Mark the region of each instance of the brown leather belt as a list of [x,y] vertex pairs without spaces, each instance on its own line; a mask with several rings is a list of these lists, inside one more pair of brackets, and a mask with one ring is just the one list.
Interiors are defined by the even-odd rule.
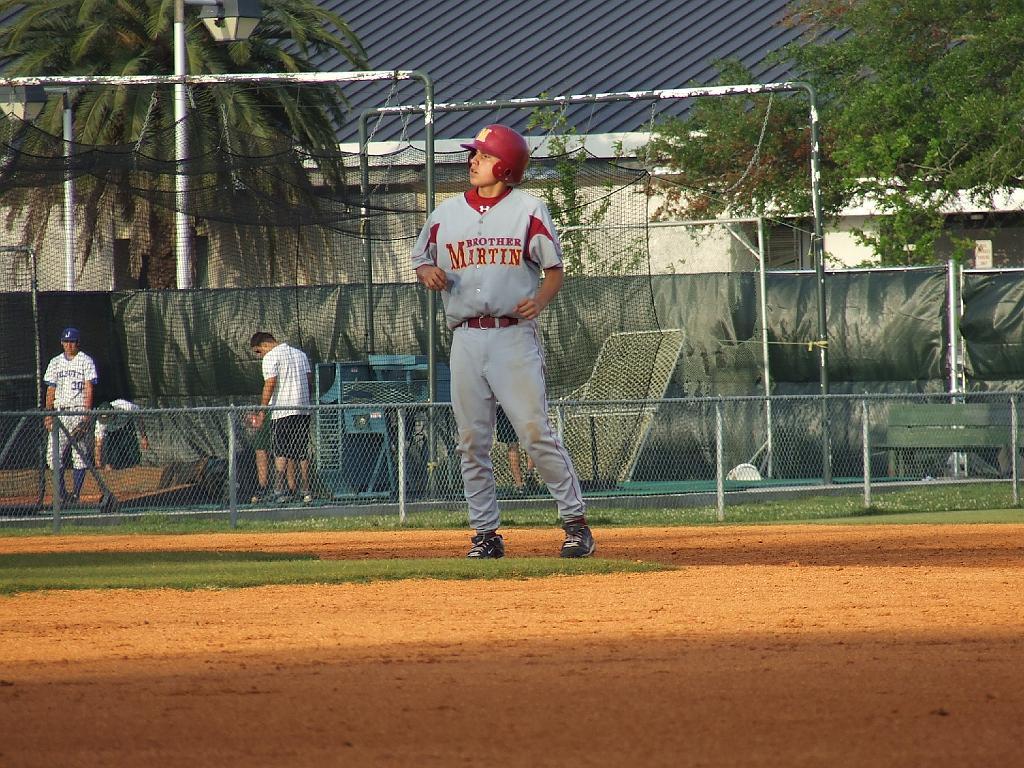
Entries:
[[487,329],[502,328],[516,325],[520,322],[519,318],[510,316],[502,316],[498,317],[488,316],[481,316],[467,319],[461,323],[459,327],[466,327],[480,329]]

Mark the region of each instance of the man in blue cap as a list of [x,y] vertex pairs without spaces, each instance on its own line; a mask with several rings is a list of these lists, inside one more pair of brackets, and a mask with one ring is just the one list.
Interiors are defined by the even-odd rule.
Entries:
[[[92,357],[80,351],[81,334],[77,328],[67,327],[61,333],[62,353],[51,359],[43,376],[46,387],[45,407],[47,411],[66,411],[79,412],[92,410],[94,388],[98,381],[97,369]],[[56,456],[52,448],[52,435],[47,435],[48,464],[52,470],[56,464],[60,469],[60,487],[54,492],[59,492],[64,503],[77,503],[86,476],[87,460],[91,453],[91,446],[83,439],[91,435],[89,417],[81,412],[58,417],[63,428],[58,430]],[[73,491],[69,496],[64,482],[63,471],[70,459],[73,470]],[[47,432],[51,433],[55,426],[53,416],[46,416],[44,422]]]

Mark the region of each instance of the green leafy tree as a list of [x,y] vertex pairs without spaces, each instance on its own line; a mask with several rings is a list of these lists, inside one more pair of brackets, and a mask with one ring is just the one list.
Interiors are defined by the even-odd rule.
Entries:
[[[335,127],[345,120],[345,100],[338,86],[266,86],[220,84],[190,90],[190,155],[207,158],[204,168],[212,177],[193,182],[238,188],[228,161],[231,154],[285,158],[277,179],[252,192],[280,202],[311,195],[313,188],[341,181],[341,165],[308,162],[336,155]],[[173,74],[173,0],[37,0],[31,3],[0,0],[0,15],[20,11],[0,32],[0,64],[6,76]],[[363,47],[342,18],[320,7],[315,0],[279,0],[264,4],[264,15],[250,39],[228,44],[215,42],[194,12],[186,17],[186,47],[189,72],[203,74],[317,71],[311,62],[318,55],[340,53],[358,70],[368,66]],[[173,87],[79,88],[72,93],[76,143],[87,145],[134,145],[140,155],[163,161],[174,160]],[[134,176],[123,174],[116,177],[92,177],[80,185],[86,255],[100,222],[101,200],[114,199],[122,217],[152,245],[151,287],[174,286],[173,211],[132,190]],[[49,215],[60,215],[59,184],[47,188],[17,187],[2,197],[13,215],[26,214],[30,232],[41,232]],[[10,144],[28,154],[46,139],[28,126],[3,126]],[[53,98],[35,126],[51,135],[61,136],[62,106]],[[165,192],[173,187],[173,174],[158,181]],[[297,151],[280,153],[283,142]]]
[[[858,234],[887,266],[935,262],[935,244],[943,233],[944,211],[964,198],[985,206],[994,194],[1020,187],[1024,169],[1024,133],[1020,129],[1024,103],[1024,6],[1016,1],[942,0],[800,0],[791,5],[787,22],[807,29],[806,37],[781,52],[818,91],[821,125],[822,187],[825,213],[835,214],[846,204],[869,201],[883,214]],[[703,207],[706,212],[757,210],[799,214],[808,213],[807,115],[792,98],[782,111],[776,96],[763,143],[757,141],[769,96],[722,100],[696,111],[691,121],[661,124],[651,148],[653,158],[679,169],[682,188],[676,198],[677,208]],[[722,83],[738,83],[750,75],[730,66],[723,68]],[[756,162],[751,163],[752,147],[759,149]],[[960,256],[968,245],[955,242]]]
[[[668,118],[657,123],[652,139],[644,150],[646,163],[669,169],[657,191],[666,202],[655,212],[656,217],[677,216],[694,219],[704,219],[727,213],[737,216],[759,216],[773,210],[806,212],[811,209],[809,177],[810,147],[807,100],[805,96],[784,94],[757,94],[720,97],[703,97],[695,100],[688,119]],[[739,63],[722,62],[721,82],[731,84],[752,83],[751,75]]]

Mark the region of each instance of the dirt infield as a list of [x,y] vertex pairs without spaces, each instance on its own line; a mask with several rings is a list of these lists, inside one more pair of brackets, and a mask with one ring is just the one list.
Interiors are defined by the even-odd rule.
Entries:
[[[189,592],[169,591],[48,592],[0,598],[0,766],[569,766],[1006,766],[1020,763],[1024,728],[1024,525],[920,526],[797,526],[597,530],[600,556],[675,563],[674,572],[494,582],[429,581]],[[324,558],[462,556],[467,543],[465,532],[415,532],[0,538],[0,553],[35,551],[225,549],[312,552]],[[559,530],[507,530],[510,556],[550,555],[557,548]]]

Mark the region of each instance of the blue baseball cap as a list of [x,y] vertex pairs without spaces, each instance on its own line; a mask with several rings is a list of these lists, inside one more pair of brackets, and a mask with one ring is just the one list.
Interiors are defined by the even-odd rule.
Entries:
[[80,342],[80,333],[78,329],[73,327],[68,327],[63,330],[61,337],[61,342]]

